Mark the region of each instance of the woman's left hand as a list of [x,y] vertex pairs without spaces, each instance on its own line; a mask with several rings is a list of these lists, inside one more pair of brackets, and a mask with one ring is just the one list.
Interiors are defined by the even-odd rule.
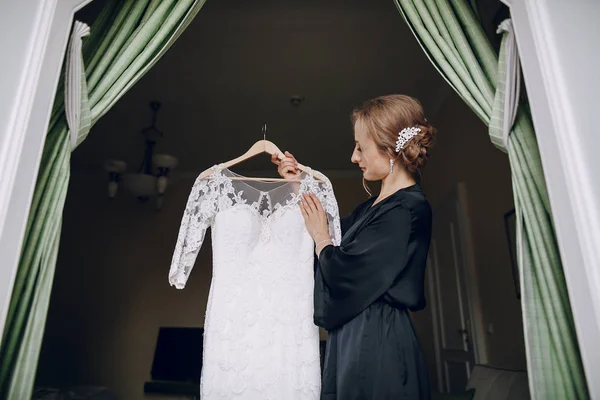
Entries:
[[308,232],[315,242],[316,243],[325,240],[330,239],[327,216],[320,201],[314,194],[304,194],[301,203],[301,209]]

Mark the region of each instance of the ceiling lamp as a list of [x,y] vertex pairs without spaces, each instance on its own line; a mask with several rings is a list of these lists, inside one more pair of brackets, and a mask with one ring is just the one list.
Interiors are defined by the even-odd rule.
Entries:
[[166,154],[154,154],[154,150],[158,139],[164,136],[162,132],[156,128],[157,114],[161,105],[155,101],[150,103],[152,114],[152,125],[140,131],[145,139],[145,149],[143,159],[141,164],[136,173],[125,173],[127,165],[124,161],[116,160],[106,160],[104,163],[104,170],[109,173],[108,194],[110,198],[115,198],[119,184],[122,181],[124,189],[142,202],[146,202],[151,198],[156,200],[156,205],[157,209],[161,209],[163,204],[163,199],[167,186],[169,172],[176,167],[178,160],[173,156]]

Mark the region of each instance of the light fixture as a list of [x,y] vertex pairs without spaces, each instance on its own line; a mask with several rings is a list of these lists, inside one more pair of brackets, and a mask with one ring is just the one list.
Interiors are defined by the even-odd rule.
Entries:
[[291,105],[295,107],[299,107],[305,100],[305,97],[302,95],[297,94],[299,95],[292,95],[289,100]]
[[169,172],[176,167],[178,161],[176,157],[166,154],[154,154],[154,150],[158,140],[165,135],[156,127],[157,114],[160,108],[160,102],[152,101],[150,105],[152,112],[152,124],[147,128],[143,129],[141,133],[145,139],[145,150],[142,162],[136,173],[125,173],[127,165],[124,161],[116,160],[108,160],[104,162],[104,170],[109,173],[108,194],[110,198],[115,198],[119,184],[122,180],[125,190],[137,198],[142,202],[145,202],[152,198],[156,198],[156,205],[158,209],[162,208],[164,197],[168,182]]

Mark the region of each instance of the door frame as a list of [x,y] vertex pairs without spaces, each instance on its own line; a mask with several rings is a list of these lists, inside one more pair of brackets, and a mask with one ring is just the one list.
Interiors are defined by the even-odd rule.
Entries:
[[12,55],[2,60],[8,73],[0,75],[0,161],[0,336],[4,329],[24,236],[52,107],[66,50],[73,19],[75,12],[93,0],[6,0],[10,5],[0,0],[0,6],[10,12],[0,13],[0,26],[10,27],[13,32],[0,38],[0,53]]
[[[600,51],[588,51],[600,46],[594,35],[597,22],[589,8],[599,6],[588,0],[575,0],[566,4],[561,0],[502,0],[509,3],[519,49],[550,199],[553,209],[553,216],[584,366],[591,397],[600,397],[600,360],[597,342],[600,332],[600,248],[600,175],[593,176],[595,160],[589,156],[590,149],[597,149],[600,139],[586,128],[594,116],[598,107],[597,72],[600,68]],[[0,24],[15,28],[16,34],[6,35],[0,40],[0,54],[10,54],[4,66],[8,72],[0,77],[0,159],[0,332],[3,330],[17,267],[49,118],[74,13],[92,0],[0,0],[10,12],[0,14]],[[576,31],[578,46],[566,45],[564,37],[572,39]],[[566,62],[572,60],[586,59],[585,65]],[[587,85],[575,84],[585,80]]]
[[[509,4],[534,124],[551,205],[553,218],[583,364],[591,398],[600,398],[600,348],[597,341],[600,336],[600,237],[600,176],[594,151],[600,147],[600,136],[596,134],[597,112],[600,107],[600,81],[596,78],[600,67],[600,44],[597,39],[597,17],[600,12],[600,2],[587,0],[575,0],[568,2],[560,0],[501,0]],[[531,357],[527,353],[528,367]],[[526,339],[528,334],[525,326]]]
[[[467,300],[469,308],[470,336],[472,343],[475,364],[487,364],[488,355],[485,337],[485,327],[477,278],[475,258],[470,219],[466,184],[459,181],[449,194],[443,199],[444,203],[450,199],[456,199],[458,206],[458,213],[459,217],[458,232],[461,237],[462,250],[464,258],[463,271]],[[442,318],[439,305],[439,282],[437,278],[437,266],[435,278],[430,267],[427,275],[428,293],[430,301],[432,324],[434,331],[434,341],[436,365],[436,372],[438,376],[438,390],[441,392],[445,391],[444,383],[445,381],[442,354],[441,322]],[[432,265],[436,262],[429,259],[427,264]]]

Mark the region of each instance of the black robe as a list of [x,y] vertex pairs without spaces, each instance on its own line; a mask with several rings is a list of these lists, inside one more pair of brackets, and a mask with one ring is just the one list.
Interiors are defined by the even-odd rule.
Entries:
[[318,258],[315,277],[315,323],[328,331],[329,335],[325,357],[321,399],[338,400],[430,399],[427,368],[408,312],[425,308],[424,275],[431,234],[431,208],[418,184],[398,191],[376,205],[373,198],[362,204],[350,215],[342,220],[342,240],[339,247],[329,246],[323,249]]

